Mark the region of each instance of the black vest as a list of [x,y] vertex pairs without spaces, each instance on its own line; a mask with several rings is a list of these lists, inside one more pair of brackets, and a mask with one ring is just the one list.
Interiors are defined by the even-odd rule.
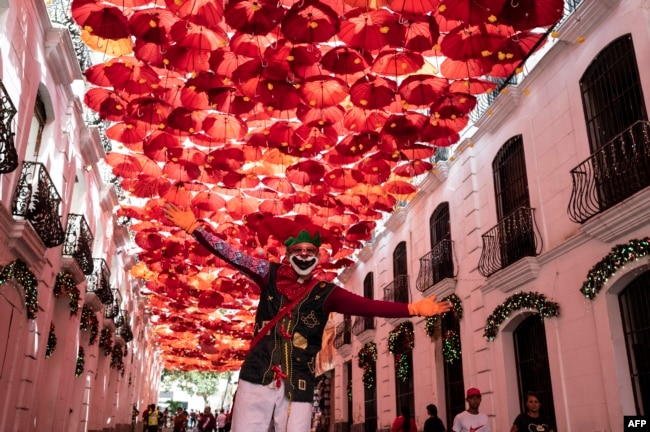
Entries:
[[[276,378],[272,366],[280,366],[283,373],[288,376],[284,378],[285,394],[290,400],[301,402],[312,402],[314,389],[317,381],[314,374],[316,354],[321,350],[322,336],[329,316],[323,311],[325,301],[335,287],[332,283],[322,281],[317,283],[307,295],[267,333],[249,353],[242,366],[240,378],[252,383],[268,385]],[[279,293],[276,286],[276,276],[280,263],[271,263],[268,286],[262,287],[260,299],[255,321],[255,334],[290,301]]]

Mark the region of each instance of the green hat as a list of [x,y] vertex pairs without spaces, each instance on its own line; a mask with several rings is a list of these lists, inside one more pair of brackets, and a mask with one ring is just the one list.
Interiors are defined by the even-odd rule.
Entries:
[[306,242],[312,244],[317,247],[320,247],[321,241],[320,233],[316,231],[316,234],[313,238],[307,230],[301,230],[296,237],[289,237],[284,243],[287,248],[289,248],[293,245]]

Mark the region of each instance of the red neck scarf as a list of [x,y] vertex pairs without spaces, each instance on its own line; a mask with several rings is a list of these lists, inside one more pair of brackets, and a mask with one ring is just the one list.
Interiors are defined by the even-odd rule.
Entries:
[[320,269],[316,269],[311,273],[309,278],[301,283],[298,280],[298,276],[289,263],[285,260],[279,268],[276,277],[276,285],[279,292],[284,296],[291,301],[293,300],[303,293],[305,288],[308,286],[307,281],[317,277],[322,272]]

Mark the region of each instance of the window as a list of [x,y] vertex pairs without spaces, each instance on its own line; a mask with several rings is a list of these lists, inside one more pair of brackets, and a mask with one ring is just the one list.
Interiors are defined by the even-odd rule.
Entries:
[[[446,414],[446,423],[449,429],[453,422],[454,417],[461,412],[465,410],[465,395],[462,357],[452,363],[444,362],[444,383]],[[443,336],[449,331],[453,331],[460,335],[460,323],[457,317],[452,313],[447,313],[442,317],[441,332]]]
[[521,412],[525,412],[523,397],[528,391],[536,392],[541,403],[541,411],[555,423],[555,415],[547,348],[545,330],[542,318],[536,314],[528,317],[518,325],[513,334],[520,400]]
[[432,252],[430,257],[432,276],[432,281],[434,284],[439,282],[445,278],[452,278],[454,274],[451,239],[449,203],[445,202],[437,207],[430,218],[429,224],[431,247]]
[[628,128],[638,120],[648,120],[631,34],[619,38],[612,42],[595,57],[581,78],[580,85],[587,130],[591,151],[593,153],[609,142],[616,136]]
[[647,416],[650,412],[650,317],[647,312],[650,308],[650,271],[646,271],[631,282],[619,295],[619,302],[625,337],[632,385],[634,394],[637,415]]
[[369,272],[364,279],[363,285],[364,289],[364,297],[369,299],[373,299],[374,297],[374,276],[372,272]]
[[493,162],[494,185],[496,198],[497,216],[499,221],[498,230],[500,260],[503,268],[526,256],[536,256],[536,248],[530,204],[522,135],[517,135],[506,142],[498,152]]
[[38,158],[41,147],[43,131],[45,127],[47,120],[46,110],[44,102],[40,94],[37,94],[34,109],[34,113],[29,133],[29,138],[28,140],[30,148],[34,148],[32,155],[35,160]]
[[393,285],[393,301],[405,303],[409,302],[408,276],[406,242],[400,242],[395,249],[393,253],[393,276],[394,274]]

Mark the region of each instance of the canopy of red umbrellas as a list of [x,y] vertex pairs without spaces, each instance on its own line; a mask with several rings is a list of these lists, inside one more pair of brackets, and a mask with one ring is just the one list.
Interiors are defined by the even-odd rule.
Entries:
[[89,86],[84,102],[108,124],[106,136],[115,142],[106,159],[127,197],[118,214],[130,220],[140,261],[132,270],[134,277],[143,278],[154,330],[167,369],[233,370],[239,367],[251,338],[258,291],[249,281],[165,220],[161,207],[167,202],[189,208],[208,223],[216,234],[247,253],[277,261],[282,258],[282,242],[300,228],[319,229],[324,241],[322,262],[333,280],[336,271],[352,264],[351,255],[371,239],[378,220],[418,192],[412,180],[431,171],[436,149],[456,144],[477,102],[476,96],[494,91],[498,80],[517,72],[523,59],[545,39],[544,30],[563,17],[563,0],[229,0],[72,0],[71,13],[87,46],[104,59],[84,72]]

